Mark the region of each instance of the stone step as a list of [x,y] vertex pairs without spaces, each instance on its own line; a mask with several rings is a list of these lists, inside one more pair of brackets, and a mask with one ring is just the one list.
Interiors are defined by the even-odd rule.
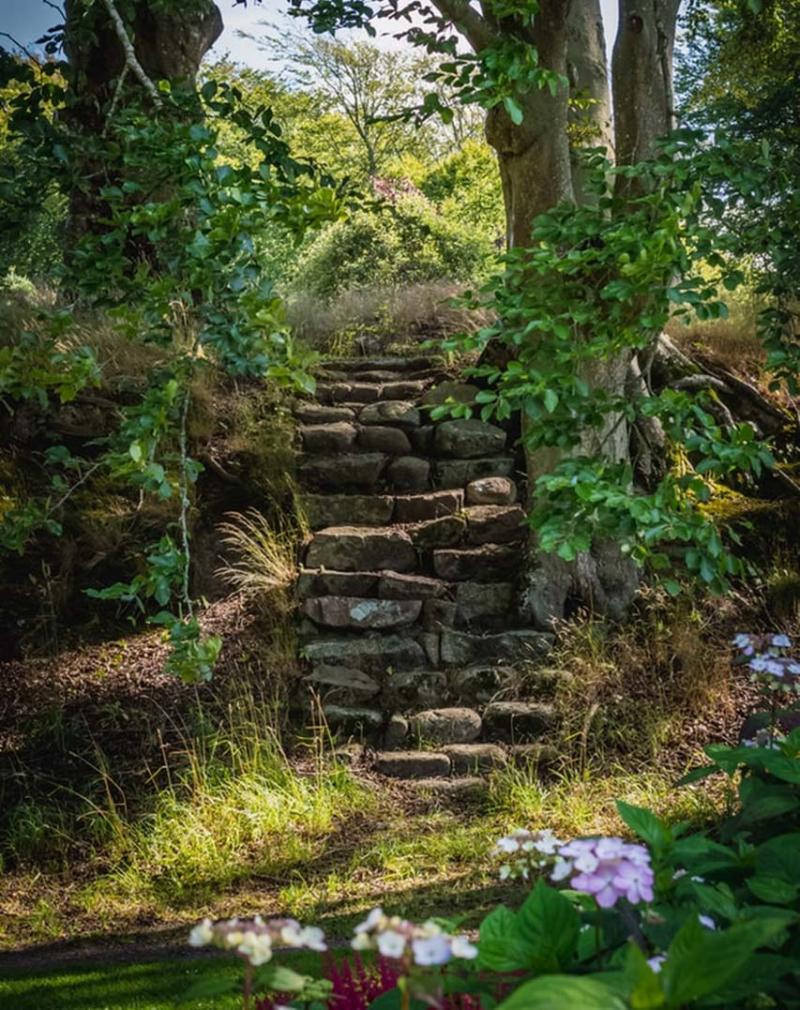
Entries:
[[508,763],[509,758],[506,752],[501,746],[490,743],[454,744],[442,747],[442,752],[450,758],[452,775],[485,774],[499,768],[505,767]]
[[370,675],[384,676],[388,668],[395,670],[416,670],[428,666],[428,656],[419,638],[408,634],[348,634],[318,636],[305,644],[303,651],[305,657],[316,672],[320,666],[342,666],[354,668]]
[[309,455],[301,456],[298,462],[298,475],[302,484],[308,488],[341,491],[347,490],[370,491],[377,486],[390,458],[383,453],[367,453],[343,453],[332,456],[321,456]]
[[423,604],[421,600],[383,600],[376,598],[370,598],[343,596],[323,596],[306,599],[302,608],[303,612],[319,626],[352,630],[371,630],[406,627],[414,623],[420,616]]
[[515,586],[509,581],[480,583],[465,581],[457,584],[455,595],[456,609],[456,624],[462,627],[491,627],[501,625],[507,626],[513,619],[515,608]]
[[386,569],[401,573],[414,571],[417,567],[417,554],[410,536],[402,529],[390,527],[386,528],[347,526],[323,528],[314,534],[306,551],[305,563],[308,568],[323,568],[345,572],[374,571]]
[[347,422],[355,420],[357,412],[362,408],[360,404],[357,411],[348,406],[327,406],[311,401],[301,401],[294,409],[295,416],[301,424],[314,425],[333,423],[343,421]]
[[483,713],[483,728],[485,737],[494,740],[500,740],[515,744],[537,740],[555,725],[556,718],[554,706],[544,703],[520,701],[499,701],[488,704]]
[[554,634],[527,629],[506,630],[495,634],[473,634],[452,629],[443,629],[441,636],[441,660],[444,665],[466,666],[488,661],[535,661],[547,656],[552,649],[554,642]]
[[446,597],[450,591],[449,583],[423,575],[401,573],[388,570],[373,572],[345,572],[303,568],[299,573],[296,586],[297,597],[301,600],[316,596],[340,596],[373,597],[388,600],[423,600]]
[[409,783],[422,800],[427,800],[432,810],[442,804],[454,804],[459,811],[466,804],[479,804],[486,799],[488,792],[488,783],[486,779],[476,776],[466,776],[462,777],[418,779]]
[[394,497],[387,495],[354,495],[326,494],[318,495],[309,493],[302,496],[301,503],[309,527],[313,530],[349,524],[360,526],[380,527],[391,524],[396,505]]
[[442,491],[408,495],[400,495],[395,498],[393,520],[397,523],[414,523],[453,515],[463,509],[464,503],[464,493],[460,490]]
[[331,703],[343,706],[359,706],[369,699],[375,697],[380,691],[380,685],[377,680],[353,667],[320,665],[312,674],[305,678],[306,682],[319,693],[325,703]]
[[385,478],[394,490],[403,492],[416,491],[424,491],[430,487],[431,473],[431,462],[425,457],[409,455],[394,457],[388,464],[385,471]]
[[507,543],[521,541],[526,537],[528,530],[525,510],[517,505],[504,506],[490,505],[480,505],[476,506],[468,506],[464,511],[467,524],[466,543],[474,545]]
[[348,452],[355,444],[358,430],[353,423],[346,421],[336,421],[334,422],[299,426],[298,430],[303,449],[307,453],[329,453]]
[[422,750],[413,751],[398,751],[382,752],[377,754],[374,767],[377,772],[385,776],[400,779],[426,779],[436,777],[447,777],[450,773],[450,760],[445,753]]
[[388,400],[372,403],[359,410],[358,419],[362,425],[377,425],[381,426],[392,425],[405,429],[414,429],[420,427],[422,420],[422,416],[418,408],[411,402],[402,399]]
[[436,455],[461,459],[478,459],[502,453],[506,445],[507,433],[501,428],[474,418],[462,418],[442,422],[436,426],[433,444]]
[[468,743],[476,740],[481,733],[482,721],[477,711],[464,707],[450,707],[424,710],[409,717],[409,729],[411,737],[426,742],[440,745],[447,744]]
[[511,478],[494,476],[481,478],[469,483],[465,490],[466,504],[471,505],[509,505],[515,503],[517,499],[517,486]]
[[386,356],[382,357],[353,357],[349,358],[345,357],[325,360],[320,363],[319,367],[324,370],[330,370],[347,373],[363,371],[387,371],[405,373],[417,371],[438,370],[442,365],[441,359],[429,356],[404,357],[400,356]]
[[316,387],[315,396],[320,403],[326,405],[333,405],[348,402],[370,404],[380,399],[382,386],[380,383],[346,382],[319,382]]
[[366,451],[375,451],[397,456],[403,456],[412,454],[412,445],[406,432],[396,427],[376,425],[367,425],[360,430],[356,437],[358,447]]
[[404,527],[416,548],[425,551],[445,547],[456,546],[461,542],[467,532],[467,523],[463,517],[458,515],[449,515]]
[[441,489],[463,488],[467,485],[481,479],[489,477],[500,477],[511,478],[517,466],[514,457],[509,455],[471,459],[441,459],[433,462],[432,481],[434,488]]
[[435,550],[433,554],[433,568],[436,575],[444,580],[453,582],[470,581],[491,583],[505,580],[516,575],[522,565],[519,548],[502,545],[482,545],[476,547]]

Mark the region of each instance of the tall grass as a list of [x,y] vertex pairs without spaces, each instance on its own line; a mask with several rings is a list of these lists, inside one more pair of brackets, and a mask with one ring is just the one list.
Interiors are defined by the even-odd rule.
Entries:
[[216,573],[235,590],[253,595],[271,595],[288,607],[286,593],[296,577],[297,570],[296,549],[303,534],[302,530],[287,524],[276,530],[256,508],[243,513],[230,513],[218,527],[222,542],[232,554],[232,559],[225,562]]

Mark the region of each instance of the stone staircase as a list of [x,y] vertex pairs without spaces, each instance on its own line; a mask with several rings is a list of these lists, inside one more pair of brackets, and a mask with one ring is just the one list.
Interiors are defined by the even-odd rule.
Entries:
[[450,379],[434,359],[422,358],[338,359],[321,366],[315,399],[298,402],[299,478],[312,535],[305,546],[297,589],[303,616],[300,631],[302,654],[310,667],[309,682],[320,695],[327,724],[340,735],[365,739],[375,747],[374,770],[444,792],[470,791],[482,785],[480,776],[512,760],[529,761],[547,753],[538,741],[554,725],[553,707],[531,685],[547,688],[548,671],[535,672],[552,647],[552,635],[520,626],[515,609],[516,587],[526,541],[525,512],[517,502],[518,463],[507,430],[472,418],[431,422],[429,408],[448,396],[468,402],[478,390]]

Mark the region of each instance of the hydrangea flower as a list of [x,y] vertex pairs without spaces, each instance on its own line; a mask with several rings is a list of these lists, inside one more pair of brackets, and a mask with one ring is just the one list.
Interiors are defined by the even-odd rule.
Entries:
[[189,934],[188,943],[193,947],[215,946],[229,951],[233,950],[254,968],[271,961],[274,947],[302,948],[322,952],[327,950],[323,931],[316,927],[303,927],[294,919],[277,919],[266,921],[258,915],[248,921],[235,918],[214,923],[207,918],[193,928]]
[[732,639],[732,643],[742,654],[741,662],[746,662],[752,673],[767,687],[773,689],[800,689],[800,681],[795,682],[791,679],[800,676],[800,660],[787,654],[792,648],[792,639],[783,633],[769,635],[760,635],[738,634]]
[[652,901],[654,876],[649,852],[645,846],[614,837],[602,837],[594,839],[578,839],[558,848],[557,860],[551,875],[551,880],[558,881],[569,879],[570,885],[576,890],[593,895],[601,908],[612,908],[621,897],[633,904]]
[[355,927],[351,946],[357,950],[377,949],[382,956],[422,966],[444,965],[453,958],[474,959],[477,955],[477,949],[466,936],[448,934],[436,923],[431,920],[419,925],[395,916],[389,918],[380,907],[371,911],[365,920]]
[[552,863],[559,848],[563,843],[549,830],[534,832],[524,829],[516,829],[506,836],[498,840],[493,853],[506,859],[499,871],[500,880],[519,878],[528,880],[533,870],[541,869]]
[[648,959],[647,963],[653,972],[658,973],[662,970],[662,966],[666,960],[666,955],[657,955]]

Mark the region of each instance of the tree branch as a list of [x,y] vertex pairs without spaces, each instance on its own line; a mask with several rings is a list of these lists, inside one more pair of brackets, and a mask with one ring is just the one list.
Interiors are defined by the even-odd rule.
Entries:
[[136,55],[135,50],[122,19],[116,8],[114,0],[104,0],[105,5],[113,24],[116,33],[124,52],[126,65],[139,80],[152,99],[155,105],[160,107],[162,103],[158,92],[155,86],[144,70]]
[[432,0],[434,5],[446,19],[452,23],[464,36],[476,52],[480,51],[492,45],[497,39],[497,35],[483,16],[465,0]]

